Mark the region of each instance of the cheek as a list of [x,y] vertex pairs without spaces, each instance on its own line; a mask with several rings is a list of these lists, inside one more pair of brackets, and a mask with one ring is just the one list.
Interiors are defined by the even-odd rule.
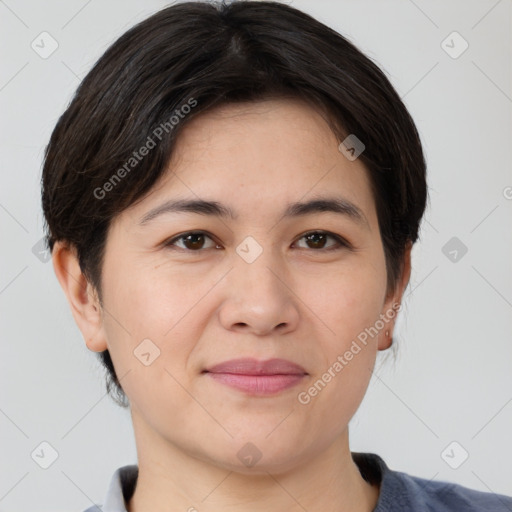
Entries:
[[365,265],[332,275],[324,281],[324,292],[312,295],[315,301],[311,308],[318,312],[322,322],[330,328],[316,340],[319,344],[311,359],[321,362],[306,387],[299,390],[302,394],[297,396],[298,407],[306,411],[311,432],[324,431],[327,440],[338,434],[355,414],[367,390],[375,363],[378,336],[370,330],[379,318],[385,293],[386,275],[378,265]]
[[[360,332],[374,324],[379,317],[384,303],[386,288],[386,272],[383,254],[382,259],[376,258],[361,259],[356,263],[340,267],[338,271],[330,273],[323,278],[316,281],[315,293],[308,292],[314,304],[314,310],[319,312],[319,317],[335,332],[334,336],[345,343],[357,337]],[[311,288],[312,284],[305,282],[306,287]]]
[[[317,311],[322,323],[329,327],[325,335],[319,337],[322,355],[320,359],[322,364],[312,380],[313,389],[305,390],[307,394],[303,399],[319,413],[315,417],[322,418],[327,413],[333,420],[332,429],[350,419],[357,409],[366,391],[375,362],[377,347],[378,334],[372,328],[380,318],[386,290],[386,273],[384,259],[379,259],[376,251],[377,257],[365,260],[361,258],[357,265],[348,265],[336,272],[316,281],[323,291],[316,287],[317,293],[310,295],[312,301],[311,310]],[[304,281],[305,286],[310,288],[311,284]]]
[[[129,372],[129,376],[122,384],[129,395],[129,382],[139,382],[145,390],[159,384],[155,379],[161,379],[158,375],[163,369],[168,347],[165,343],[165,335],[169,330],[172,334],[180,325],[179,319],[183,314],[183,303],[176,289],[163,279],[155,279],[156,271],[130,266],[128,261],[124,260],[118,264],[104,263],[104,327],[110,353],[114,362],[117,375],[121,376]],[[175,347],[178,354],[181,347]],[[175,353],[174,360],[178,359]]]
[[215,284],[215,276],[206,276],[198,272],[184,272],[178,267],[173,269],[170,265],[156,265],[149,263],[142,265],[130,265],[130,261],[124,261],[122,265],[111,266],[105,265],[105,287],[106,293],[105,302],[111,309],[112,316],[130,332],[133,339],[152,337],[158,342],[163,342],[167,336],[172,336],[175,331],[187,318],[201,299]]
[[[109,347],[118,377],[130,372],[129,382],[137,382],[137,389],[164,389],[169,386],[170,373],[182,382],[186,382],[190,356],[200,335],[207,317],[204,310],[205,298],[222,276],[193,272],[183,272],[164,265],[152,265],[138,266],[125,259],[118,264],[112,264],[113,260],[104,264],[104,300],[105,308],[104,325]],[[130,384],[123,385],[130,396]]]

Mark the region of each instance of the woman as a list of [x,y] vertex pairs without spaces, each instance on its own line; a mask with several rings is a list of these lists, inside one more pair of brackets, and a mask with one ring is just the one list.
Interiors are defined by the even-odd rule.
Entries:
[[391,347],[394,326],[409,279],[411,252],[426,204],[425,162],[417,130],[403,103],[383,73],[346,39],[299,10],[273,2],[236,2],[226,5],[188,1],[166,8],[128,31],[105,53],[84,80],[53,133],[45,155],[42,199],[54,269],[89,349],[98,353],[109,374],[108,389],[132,414],[139,464],[120,468],[114,474],[102,509],[106,512],[156,510],[274,510],[399,511],[512,510],[512,499],[444,482],[431,482],[391,470],[377,454],[350,452],[348,424],[365,395],[378,351]]

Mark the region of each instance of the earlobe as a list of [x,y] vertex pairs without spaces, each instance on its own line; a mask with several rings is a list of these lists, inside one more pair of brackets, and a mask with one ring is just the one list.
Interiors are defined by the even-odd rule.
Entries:
[[70,305],[71,311],[89,350],[99,352],[108,349],[104,330],[100,303],[96,291],[83,274],[80,268],[75,248],[60,242],[56,242],[52,252],[52,259],[54,271]]
[[392,344],[393,340],[393,332],[394,322],[390,322],[379,334],[378,345],[378,350],[382,351],[390,348]]
[[404,292],[410,280],[411,268],[411,260],[412,242],[408,241],[404,251],[403,263],[400,278],[396,286],[394,293],[391,294],[385,302],[382,314],[387,321],[385,326],[379,334],[378,345],[378,350],[385,350],[391,347],[393,340],[393,334],[395,325],[396,317],[399,313]]

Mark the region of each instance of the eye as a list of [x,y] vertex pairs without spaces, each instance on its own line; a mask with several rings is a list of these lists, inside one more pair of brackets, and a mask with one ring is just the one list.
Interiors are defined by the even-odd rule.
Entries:
[[[220,245],[215,242],[208,234],[202,231],[190,231],[177,236],[163,243],[163,246],[172,248],[176,247],[191,252],[199,252],[204,249],[209,249],[213,248],[220,249]],[[301,236],[298,240],[305,239],[307,246],[298,248],[313,249],[316,251],[329,251],[344,248],[351,248],[351,245],[346,240],[339,236],[329,232],[323,231],[311,231]],[[326,247],[328,239],[334,240],[334,243]],[[210,245],[205,244],[206,239],[211,241]]]
[[[318,250],[322,250],[327,251],[339,249],[343,247],[350,248],[350,244],[340,236],[324,231],[313,231],[303,235],[298,240],[305,239],[307,244],[310,245],[307,248]],[[326,247],[326,243],[329,238],[336,242],[330,246]]]
[[[196,231],[192,232],[188,232],[178,236],[164,243],[165,247],[173,246],[190,251],[197,252],[202,249],[214,248],[218,248],[220,246],[214,242],[212,238],[205,233],[201,231]],[[205,240],[208,239],[213,243],[209,246],[205,246]],[[175,242],[182,242],[183,245],[179,245]]]

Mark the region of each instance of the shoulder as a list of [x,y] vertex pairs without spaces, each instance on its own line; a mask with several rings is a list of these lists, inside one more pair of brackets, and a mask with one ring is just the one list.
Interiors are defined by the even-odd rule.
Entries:
[[353,457],[360,470],[363,477],[372,483],[380,482],[380,492],[378,502],[374,512],[397,512],[401,511],[430,512],[485,512],[512,512],[512,498],[504,495],[474,490],[452,482],[428,480],[390,469],[378,455],[374,454],[353,453]]
[[[389,505],[393,499],[401,498],[405,503],[409,503],[412,510],[424,511],[449,512],[459,511],[472,512],[512,512],[512,498],[502,495],[474,490],[461,485],[443,481],[433,481],[409,475],[401,472],[392,471],[392,492],[387,495]],[[384,508],[382,510],[393,510],[390,508]]]

